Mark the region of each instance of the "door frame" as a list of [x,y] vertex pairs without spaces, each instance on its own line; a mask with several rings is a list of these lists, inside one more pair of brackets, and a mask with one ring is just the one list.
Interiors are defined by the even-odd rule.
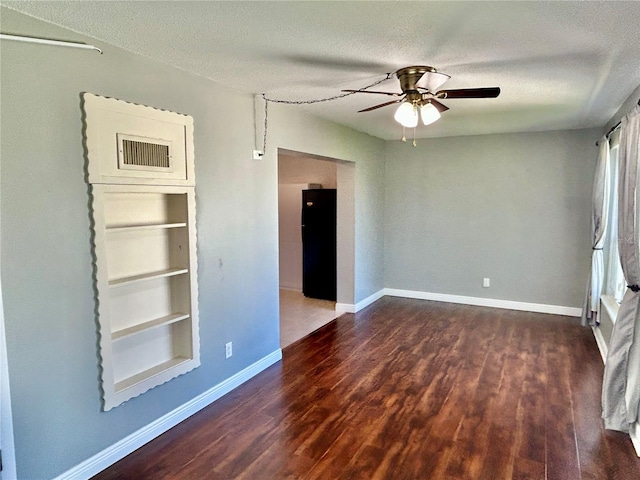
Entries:
[[[350,311],[355,303],[355,162],[349,161],[281,148],[277,148],[277,162],[281,154],[289,156],[326,161],[330,161],[336,164],[337,209],[336,214],[337,229],[336,234],[336,268],[337,272],[336,285],[336,303],[335,310],[339,312]],[[279,178],[276,174],[276,183]]]

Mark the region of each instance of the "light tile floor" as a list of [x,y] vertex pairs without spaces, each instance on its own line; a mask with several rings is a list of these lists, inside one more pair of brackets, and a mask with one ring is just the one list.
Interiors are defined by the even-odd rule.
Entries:
[[281,349],[309,334],[339,316],[335,310],[335,302],[326,300],[314,299],[305,297],[302,292],[284,289],[280,289],[280,339]]

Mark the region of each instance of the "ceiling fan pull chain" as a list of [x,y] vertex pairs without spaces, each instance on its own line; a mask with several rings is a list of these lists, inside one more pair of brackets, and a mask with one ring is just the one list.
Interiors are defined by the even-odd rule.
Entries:
[[268,100],[265,94],[263,92],[262,97],[264,100],[264,120],[263,143],[263,149],[262,147],[263,156],[266,152],[267,140],[268,118]]
[[407,127],[403,126],[403,132],[402,141],[405,142],[407,141],[406,136],[406,128]]
[[416,147],[417,145],[415,135],[416,129],[414,126],[413,131],[413,146]]
[[267,129],[268,123],[267,119],[268,111],[268,102],[295,105],[304,105],[327,102],[339,99],[361,92],[378,85],[392,78],[395,74],[394,72],[390,72],[385,75],[385,77],[374,82],[360,89],[334,96],[325,98],[309,100],[298,100],[300,101],[274,99],[268,98],[264,92],[261,95],[265,103],[264,112],[265,117],[263,139],[263,155],[266,151],[267,137]]

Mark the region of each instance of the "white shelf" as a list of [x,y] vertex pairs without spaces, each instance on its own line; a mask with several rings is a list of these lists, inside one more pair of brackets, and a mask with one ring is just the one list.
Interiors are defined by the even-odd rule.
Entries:
[[112,339],[115,340],[129,336],[159,326],[172,324],[189,318],[190,314],[180,313],[176,313],[162,317],[125,328],[112,332]]
[[199,366],[199,345],[195,208],[195,193],[193,187],[169,186],[94,185],[92,189],[96,256],[103,397],[105,411],[116,407],[124,402]]
[[170,269],[138,275],[126,277],[118,279],[110,280],[108,283],[110,287],[119,287],[138,282],[184,274],[188,273],[190,269],[184,268],[179,268],[175,269]]
[[126,389],[130,388],[155,376],[161,374],[170,369],[191,360],[190,358],[182,357],[176,357],[148,369],[116,383],[114,387],[115,392],[120,392]]
[[187,226],[186,222],[180,222],[178,223],[167,223],[159,224],[139,225],[119,226],[107,227],[106,230],[108,233],[127,232],[143,230],[156,230],[161,229],[182,228]]

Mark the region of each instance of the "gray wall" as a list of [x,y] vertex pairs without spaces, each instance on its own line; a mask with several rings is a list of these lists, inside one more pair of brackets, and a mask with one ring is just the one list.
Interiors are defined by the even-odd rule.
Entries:
[[[416,148],[404,142],[389,142],[387,146],[385,221],[385,286],[391,288],[575,307],[581,307],[590,259],[590,202],[598,129],[536,133],[492,135],[419,140]],[[482,277],[491,277],[491,288],[482,288]]]
[[[18,471],[19,478],[38,479],[56,476],[200,394],[279,348],[277,236],[277,148],[282,147],[355,161],[357,205],[355,271],[360,278],[355,296],[382,289],[382,217],[384,142],[365,135],[312,118],[294,109],[270,108],[268,154],[259,162],[250,158],[254,143],[254,98],[144,58],[102,45],[104,53],[3,41],[1,58],[2,164],[0,203],[2,210],[2,285]],[[194,116],[197,196],[199,301],[202,366],[106,413],[101,411],[87,185],[84,176],[80,93],[86,91]],[[92,40],[2,8],[2,31],[18,34],[92,42]],[[234,357],[224,360],[224,342],[234,342]]]

